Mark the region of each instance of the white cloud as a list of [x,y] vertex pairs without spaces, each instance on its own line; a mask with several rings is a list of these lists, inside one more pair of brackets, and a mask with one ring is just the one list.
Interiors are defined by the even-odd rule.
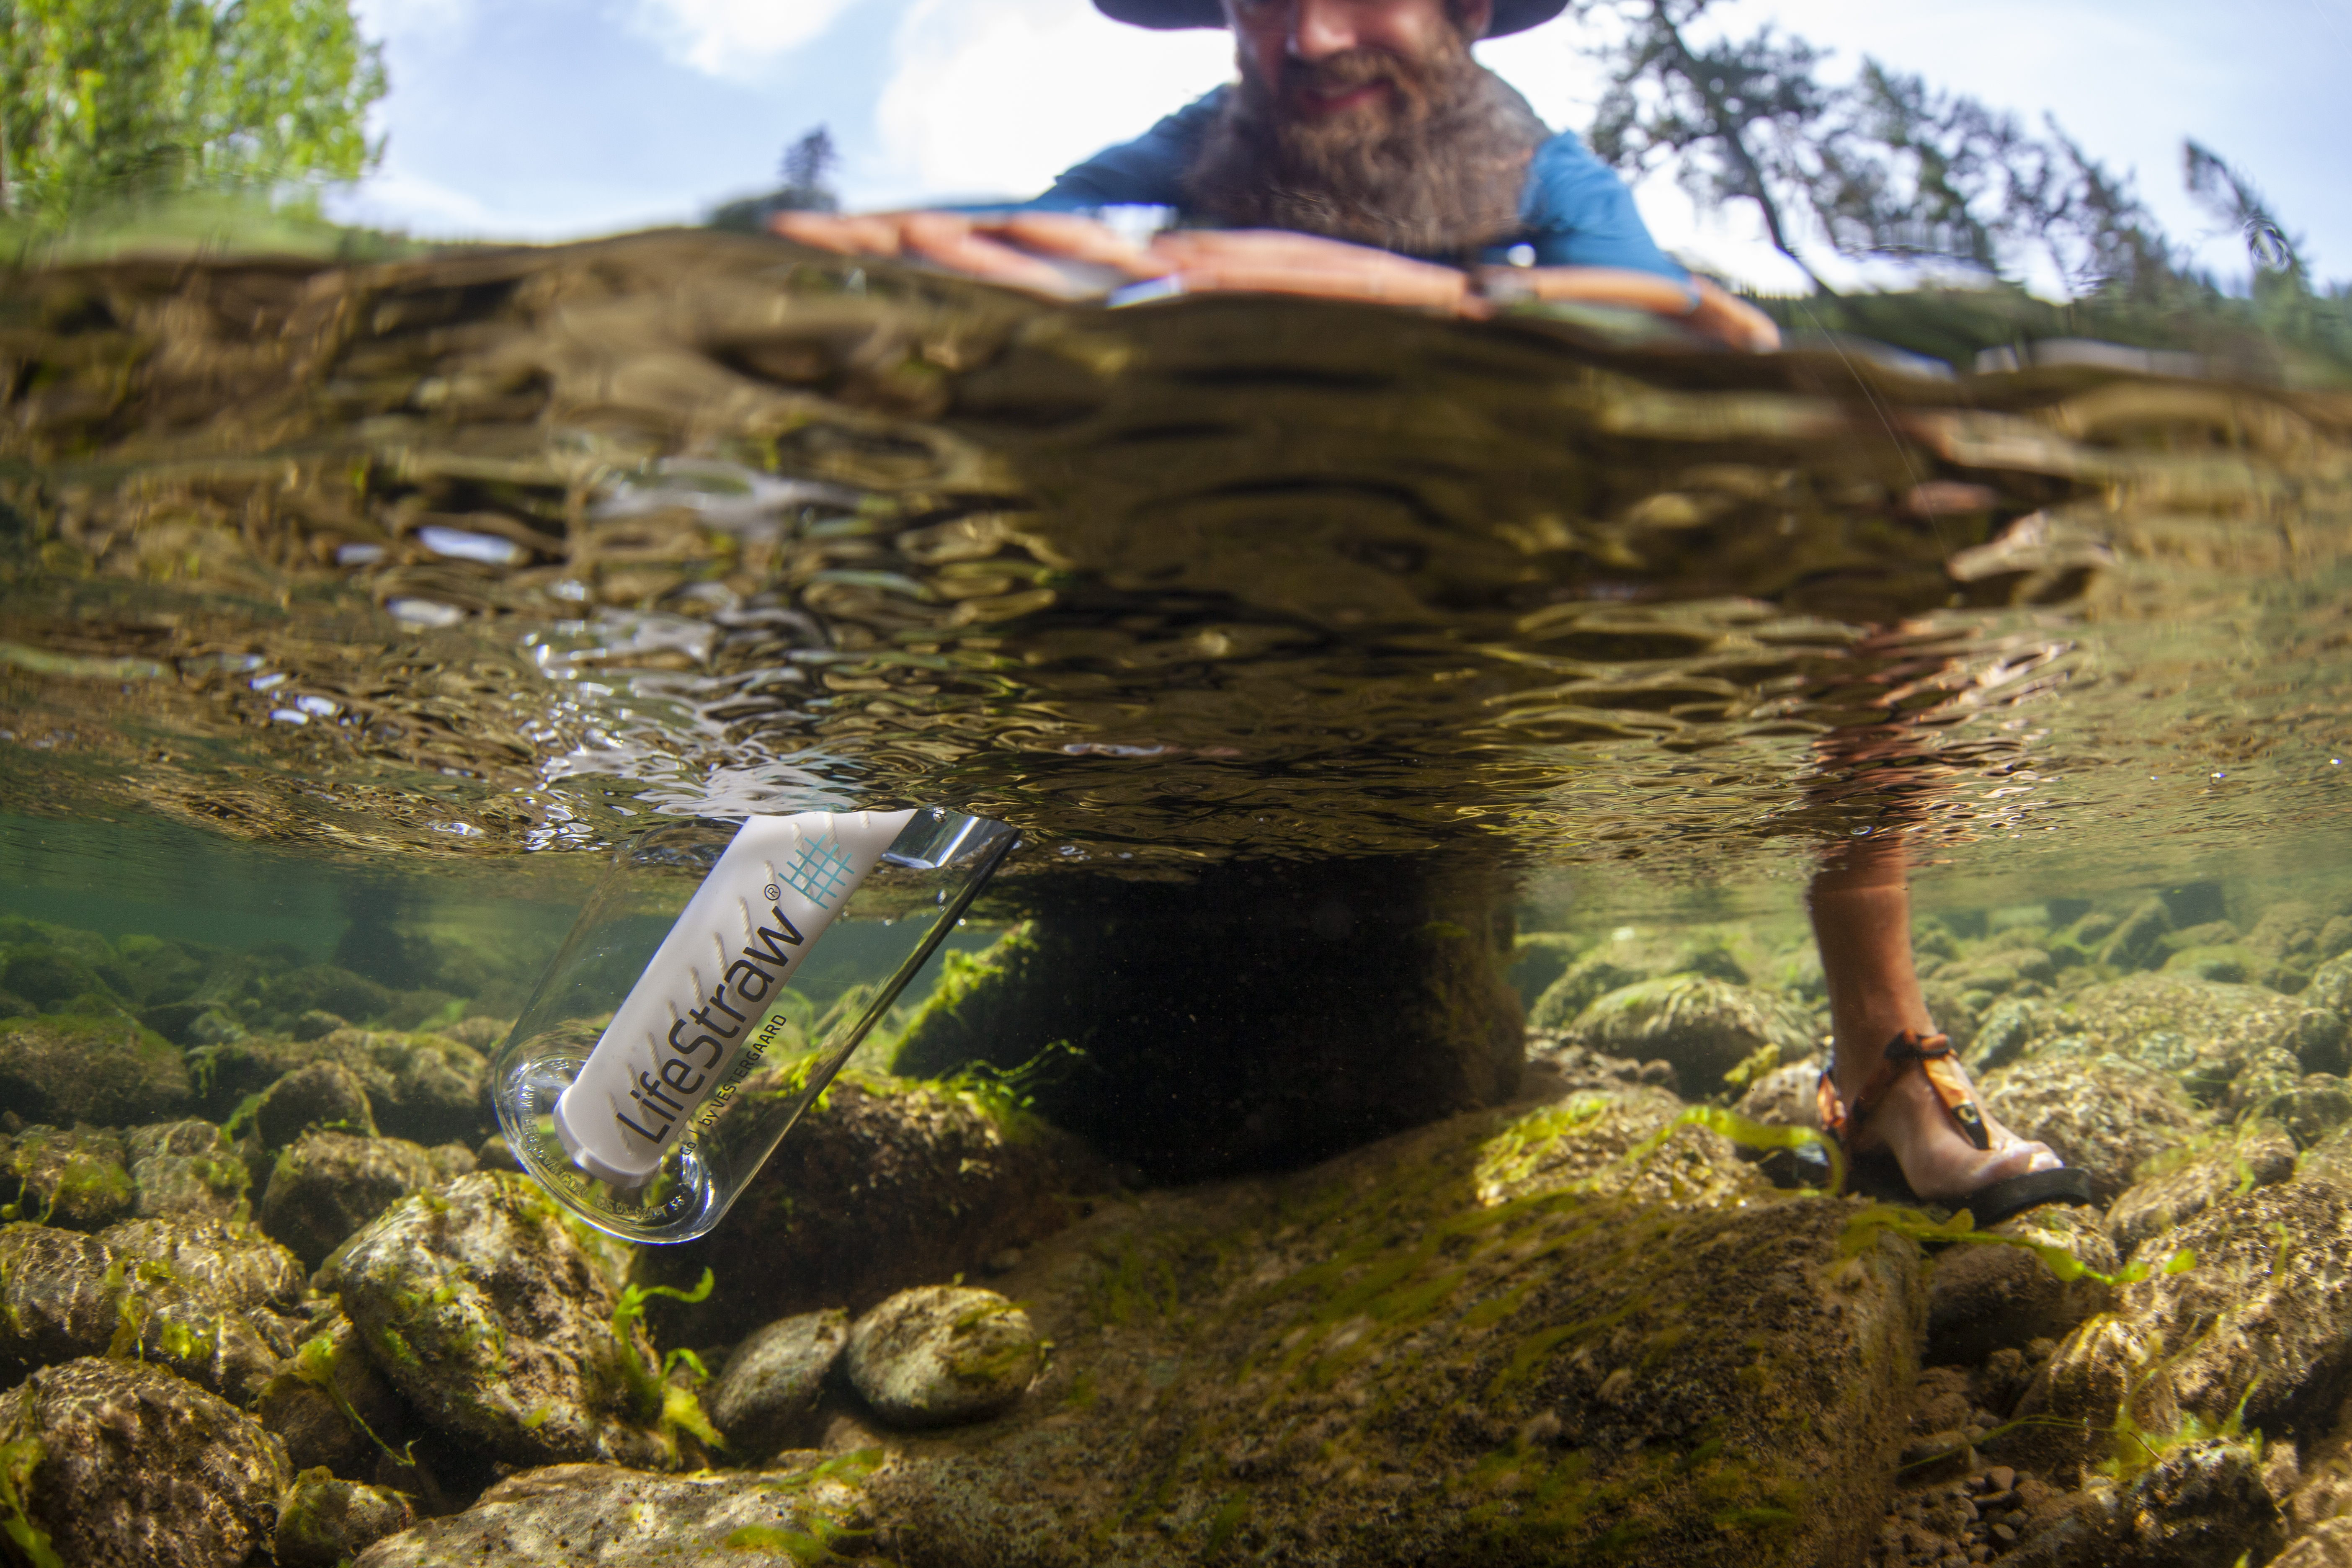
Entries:
[[638,23],[674,59],[710,76],[745,81],[761,78],[787,52],[818,38],[849,5],[851,0],[640,0]]
[[1027,195],[1044,188],[1063,169],[1108,144],[1138,137],[1156,121],[1232,75],[1232,42],[1223,31],[1152,32],[1108,22],[1086,0],[917,0],[898,32],[876,112],[883,159],[853,183],[858,205],[887,205],[957,196]]

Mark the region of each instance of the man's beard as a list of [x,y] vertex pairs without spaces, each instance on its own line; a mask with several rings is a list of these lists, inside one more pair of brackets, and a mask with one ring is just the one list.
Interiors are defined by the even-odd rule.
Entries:
[[[1445,43],[1425,59],[1410,60],[1375,50],[1353,50],[1314,64],[1291,61],[1277,84],[1244,72],[1186,176],[1187,191],[1201,210],[1232,224],[1307,232],[1419,256],[1446,256],[1490,245],[1516,231],[1528,159],[1550,134],[1519,94],[1473,60],[1466,41],[1449,32]],[[1318,118],[1294,107],[1310,88],[1328,97],[1370,83],[1389,84],[1373,102]]]

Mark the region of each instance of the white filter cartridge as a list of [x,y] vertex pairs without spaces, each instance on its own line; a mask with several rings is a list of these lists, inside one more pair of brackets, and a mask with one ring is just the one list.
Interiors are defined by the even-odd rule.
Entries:
[[594,1179],[625,1187],[646,1182],[714,1093],[745,1077],[782,1026],[775,1008],[787,981],[914,815],[913,811],[751,816],[724,850],[599,1038],[587,1061],[552,1109],[553,1127],[572,1163]]

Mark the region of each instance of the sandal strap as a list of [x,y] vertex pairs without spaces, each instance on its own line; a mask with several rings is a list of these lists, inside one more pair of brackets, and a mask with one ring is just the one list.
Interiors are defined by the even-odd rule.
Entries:
[[1902,1076],[1916,1067],[1924,1073],[1932,1089],[1963,1136],[1978,1150],[1990,1149],[1990,1129],[1958,1068],[1957,1058],[1947,1035],[1906,1029],[1894,1037],[1850,1107],[1842,1102],[1829,1071],[1824,1070],[1817,1086],[1817,1105],[1823,1130],[1845,1143],[1857,1136]]

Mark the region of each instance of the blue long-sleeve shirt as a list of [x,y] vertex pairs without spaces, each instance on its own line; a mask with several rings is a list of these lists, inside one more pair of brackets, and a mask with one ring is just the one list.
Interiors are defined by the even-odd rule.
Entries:
[[[1486,248],[1482,259],[1501,263],[1515,246],[1531,246],[1536,265],[1609,267],[1653,272],[1682,283],[1688,274],[1655,245],[1622,180],[1573,134],[1562,132],[1538,147],[1530,163],[1520,203],[1521,231]],[[1230,88],[1221,87],[1160,121],[1141,138],[1106,150],[1064,172],[1045,194],[1022,205],[1029,210],[1081,211],[1113,205],[1162,206],[1189,216],[1183,180]]]

